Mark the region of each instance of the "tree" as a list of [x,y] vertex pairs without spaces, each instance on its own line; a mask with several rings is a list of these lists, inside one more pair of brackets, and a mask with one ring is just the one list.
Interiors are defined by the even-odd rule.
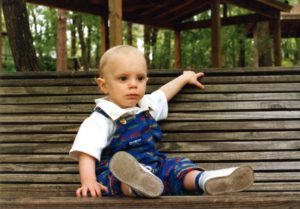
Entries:
[[258,49],[259,61],[259,66],[272,66],[272,50],[271,52],[272,47],[269,29],[269,23],[267,22],[258,22],[257,25],[257,29],[258,41],[257,45]]
[[9,41],[13,56],[17,71],[36,71],[40,70],[37,59],[35,49],[33,45],[33,41],[30,29],[29,30],[28,12],[27,14],[26,4],[24,0],[3,0],[3,12],[6,24]]
[[56,70],[58,71],[62,71],[67,70],[68,66],[67,65],[68,61],[67,56],[67,28],[66,17],[67,13],[65,10],[59,9],[58,11],[58,15],[57,34],[56,53],[56,58],[57,56],[56,63]]

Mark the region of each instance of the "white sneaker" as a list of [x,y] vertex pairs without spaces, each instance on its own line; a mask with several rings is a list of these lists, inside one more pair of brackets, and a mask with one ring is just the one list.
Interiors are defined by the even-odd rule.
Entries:
[[200,178],[199,182],[200,186],[204,191],[205,192],[212,195],[219,194],[229,193],[242,191],[248,188],[252,185],[254,181],[254,177],[253,170],[250,166],[243,166],[241,167],[236,167],[209,171],[205,171]]
[[132,156],[126,152],[120,151],[115,154],[111,159],[109,167],[113,175],[120,181],[126,184],[135,191],[139,194],[142,194],[143,196],[152,198],[160,196],[162,194],[164,187],[162,181],[156,176],[151,172],[143,166]]

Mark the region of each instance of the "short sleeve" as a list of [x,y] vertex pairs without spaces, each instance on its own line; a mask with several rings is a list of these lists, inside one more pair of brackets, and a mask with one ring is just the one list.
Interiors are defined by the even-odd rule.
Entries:
[[162,90],[157,90],[152,93],[144,96],[142,103],[146,106],[146,105],[150,106],[151,110],[150,113],[154,119],[158,121],[164,119],[166,119],[168,115],[168,102],[166,97]]
[[104,116],[100,114],[95,112],[91,116],[84,120],[80,127],[73,144],[69,154],[73,159],[78,160],[78,154],[81,152],[85,153],[93,157],[99,161],[100,161],[100,158],[102,150],[107,146],[109,137],[110,137],[110,132],[109,119]]

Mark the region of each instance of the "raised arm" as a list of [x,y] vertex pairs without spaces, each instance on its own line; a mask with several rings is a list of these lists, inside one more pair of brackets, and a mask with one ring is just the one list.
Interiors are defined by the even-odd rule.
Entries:
[[194,85],[202,89],[204,88],[204,85],[199,82],[198,79],[199,78],[205,75],[201,72],[196,73],[192,71],[184,71],[183,74],[172,80],[164,85],[160,88],[164,93],[165,94],[168,101],[172,99],[186,84],[189,84]]

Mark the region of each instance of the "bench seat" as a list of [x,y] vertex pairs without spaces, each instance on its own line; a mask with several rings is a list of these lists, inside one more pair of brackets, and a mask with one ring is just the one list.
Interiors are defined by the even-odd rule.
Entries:
[[[166,196],[156,199],[143,199],[107,197],[103,198],[75,198],[75,190],[80,184],[77,163],[69,157],[68,153],[81,122],[90,114],[94,107],[94,99],[102,96],[95,83],[96,71],[82,72],[34,72],[0,73],[0,208],[170,208],[300,208],[300,68],[267,67],[269,68],[204,69],[205,77],[201,80],[205,85],[205,89],[201,90],[188,85],[170,102],[168,119],[160,122],[165,137],[157,147],[169,156],[186,156],[202,167],[209,169],[217,169],[231,166],[250,165],[255,169],[255,184],[246,191],[234,194],[214,196]],[[154,91],[166,82],[179,75],[183,70],[150,70],[148,92]]]

